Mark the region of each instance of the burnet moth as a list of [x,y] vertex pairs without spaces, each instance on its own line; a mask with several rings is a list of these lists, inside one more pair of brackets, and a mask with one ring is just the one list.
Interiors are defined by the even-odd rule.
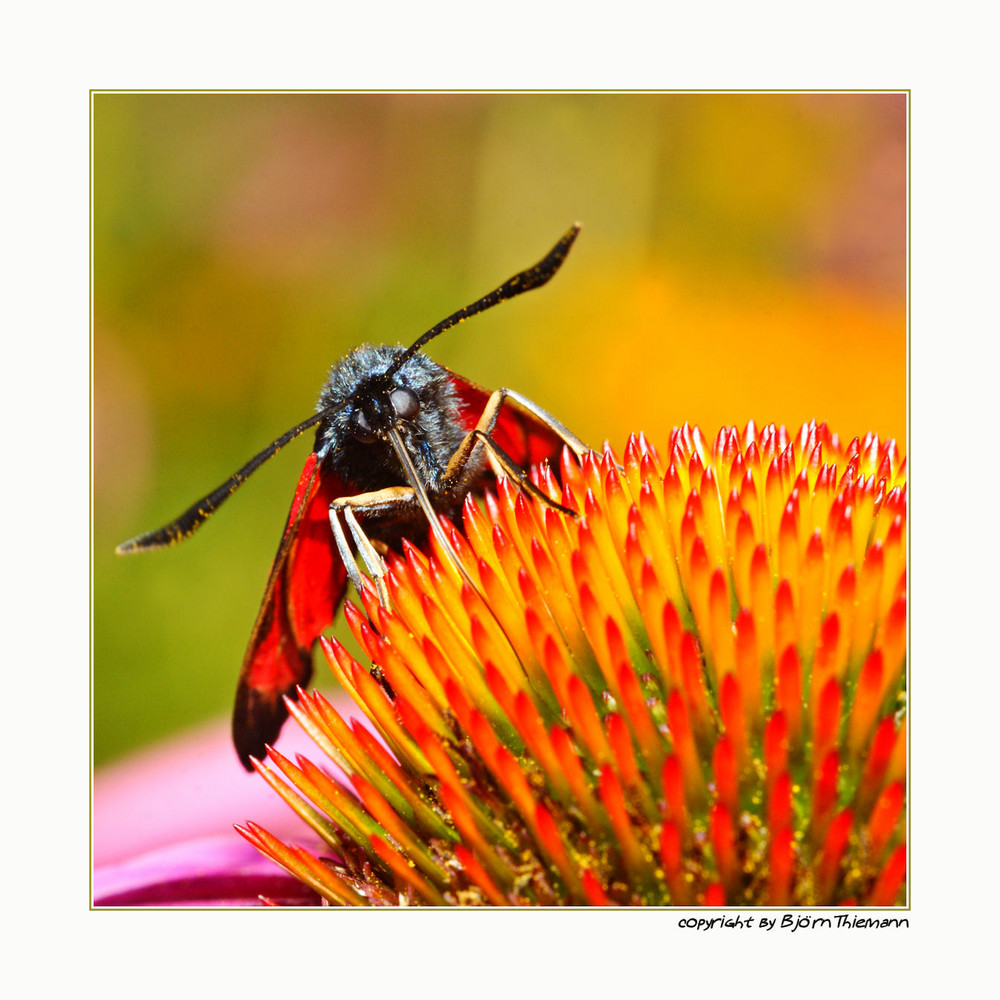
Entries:
[[429,329],[408,347],[361,345],[330,369],[314,414],[276,439],[232,476],[167,525],[120,544],[115,551],[123,555],[169,546],[188,538],[266,459],[314,425],[315,443],[300,478],[245,655],[237,689],[232,728],[235,749],[243,765],[251,771],[250,757],[263,758],[267,745],[274,742],[288,713],[283,699],[308,684],[312,671],[312,649],[321,632],[334,621],[350,579],[360,591],[362,581],[344,525],[367,569],[377,580],[381,563],[376,548],[396,547],[405,536],[420,547],[429,523],[444,553],[453,552],[437,517],[457,518],[466,495],[486,490],[490,471],[504,473],[545,503],[571,514],[536,488],[525,472],[533,464],[556,460],[565,444],[580,458],[589,449],[551,415],[515,391],[502,388],[491,392],[431,361],[421,350],[430,340],[469,317],[548,282],[563,263],[580,229],[573,225],[543,259]]

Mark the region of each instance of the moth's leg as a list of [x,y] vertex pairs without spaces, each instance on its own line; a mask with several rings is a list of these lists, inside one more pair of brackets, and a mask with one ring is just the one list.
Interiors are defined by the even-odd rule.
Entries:
[[354,510],[375,514],[412,512],[418,505],[413,490],[408,487],[392,487],[383,490],[335,499],[329,506],[329,518],[336,546],[349,578],[360,595],[362,587],[362,580],[341,523],[341,513],[355,543],[358,554],[376,586],[380,602],[387,607],[390,601],[384,579],[386,572],[385,563],[357,520]]
[[356,548],[364,564],[376,587],[380,602],[386,608],[389,604],[389,596],[384,580],[386,569],[384,561],[364,532],[356,518],[351,507],[346,507],[343,512],[343,516],[354,540]]
[[497,390],[509,397],[555,432],[574,453],[578,459],[582,459],[591,449],[551,414],[528,398],[516,391],[511,389]]
[[[514,390],[505,389],[506,394],[523,408],[527,410],[548,426],[567,444],[574,453],[579,461],[588,453],[593,450],[586,445],[558,420],[534,402]],[[619,472],[624,473],[624,467],[620,463],[616,463]]]
[[354,554],[349,547],[340,518],[340,512],[331,505],[329,509],[329,518],[332,532],[339,555],[348,577],[359,595],[362,591],[362,579],[357,567]]
[[486,449],[488,460],[496,475],[503,473],[513,479],[528,493],[547,505],[566,513],[573,514],[577,513],[552,500],[531,481],[527,474],[493,439],[491,435],[497,423],[504,400],[509,397],[555,432],[580,459],[590,450],[562,424],[540,407],[514,390],[499,388],[492,393],[475,428],[467,434],[450,460],[443,476],[445,488],[451,488],[460,480],[478,445],[482,445]]
[[505,399],[509,397],[538,419],[560,437],[581,460],[590,450],[586,445],[553,416],[529,399],[512,389],[498,388],[491,394],[474,430],[470,431],[450,460],[445,473],[445,479],[450,482],[457,478],[459,473],[468,463],[477,442],[475,431],[480,431],[488,437],[492,434],[497,422]]

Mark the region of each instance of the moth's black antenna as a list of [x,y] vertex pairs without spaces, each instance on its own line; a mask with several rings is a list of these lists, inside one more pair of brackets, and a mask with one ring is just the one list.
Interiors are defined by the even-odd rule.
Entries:
[[278,438],[250,460],[237,472],[209,494],[198,501],[177,518],[161,528],[143,534],[118,545],[115,552],[120,555],[136,553],[173,545],[189,537],[227,498],[233,494],[252,473],[279,450],[306,430],[320,421],[324,414],[316,413]]
[[581,228],[580,223],[575,223],[542,260],[533,266],[520,272],[486,295],[459,310],[437,324],[422,335],[402,354],[394,362],[384,374],[387,379],[394,374],[418,351],[429,341],[451,327],[474,315],[486,310],[506,300],[546,284],[560,268]]

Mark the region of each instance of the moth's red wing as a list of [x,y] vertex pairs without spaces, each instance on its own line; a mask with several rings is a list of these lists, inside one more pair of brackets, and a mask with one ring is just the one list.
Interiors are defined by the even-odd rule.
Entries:
[[[502,449],[520,466],[524,469],[547,460],[557,468],[564,443],[561,437],[547,424],[508,397],[504,402],[491,436]],[[461,420],[470,431],[475,426],[487,405],[491,392],[454,373],[449,373],[461,407]]]
[[232,725],[234,745],[244,766],[250,771],[250,756],[263,758],[266,745],[274,742],[288,713],[282,696],[294,696],[296,685],[307,685],[312,673],[312,646],[319,635],[333,620],[346,589],[346,572],[332,540],[328,511],[331,500],[349,494],[340,478],[319,471],[315,453],[307,461],[300,478],[245,657],[238,685]]

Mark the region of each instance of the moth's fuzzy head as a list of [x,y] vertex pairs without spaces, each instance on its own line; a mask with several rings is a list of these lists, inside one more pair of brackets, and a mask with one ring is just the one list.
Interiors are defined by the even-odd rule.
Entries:
[[433,491],[468,429],[462,422],[459,402],[448,371],[421,353],[414,354],[390,377],[385,374],[406,349],[401,346],[363,345],[351,351],[331,369],[318,399],[317,410],[324,415],[317,430],[316,451],[323,463],[359,493],[408,483],[386,435],[393,426],[400,434],[425,485]]

